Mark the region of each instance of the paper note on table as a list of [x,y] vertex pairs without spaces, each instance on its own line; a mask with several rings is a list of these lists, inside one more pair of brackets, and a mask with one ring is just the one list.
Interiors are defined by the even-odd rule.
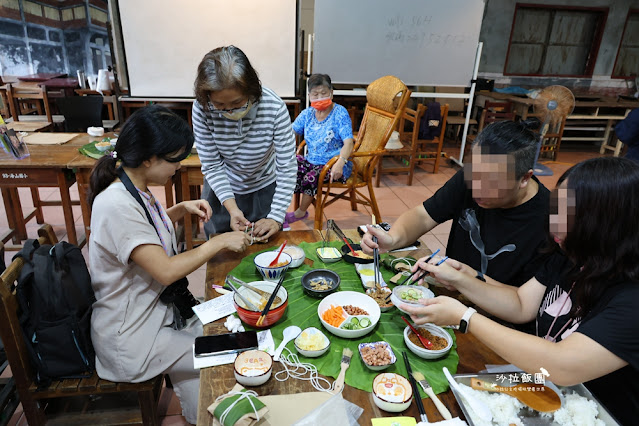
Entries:
[[[234,362],[237,356],[237,353],[215,355],[211,355],[200,357],[195,357],[195,343],[192,350],[193,355],[194,369],[230,364]],[[257,333],[258,343],[258,349],[265,351],[272,355],[273,355],[275,346],[271,331],[269,329],[262,331]]]
[[193,310],[203,324],[206,324],[236,312],[233,302],[233,294],[229,293],[192,307]]
[[416,419],[412,417],[387,417],[383,418],[375,418],[371,419],[372,426],[413,426],[417,424]]

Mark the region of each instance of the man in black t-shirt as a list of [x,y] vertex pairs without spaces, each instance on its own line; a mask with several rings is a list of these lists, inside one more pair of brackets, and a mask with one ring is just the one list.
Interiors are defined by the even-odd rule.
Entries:
[[[429,199],[401,215],[388,233],[370,226],[362,241],[364,251],[371,252],[376,246],[385,251],[406,246],[438,225],[448,220],[453,220],[446,251],[448,256],[473,267],[481,278],[485,275],[503,283],[520,286],[534,275],[542,259],[538,251],[547,239],[549,207],[549,191],[532,175],[539,135],[528,128],[529,124],[506,121],[489,125],[478,136],[472,150],[472,160]],[[378,236],[378,244],[373,243],[371,235]]]

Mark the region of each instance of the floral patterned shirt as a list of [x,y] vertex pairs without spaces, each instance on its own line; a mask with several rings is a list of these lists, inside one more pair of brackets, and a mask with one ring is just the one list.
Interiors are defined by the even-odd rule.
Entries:
[[[344,144],[344,140],[353,138],[352,126],[350,117],[346,109],[342,105],[334,104],[333,109],[324,120],[318,121],[315,114],[316,112],[315,108],[310,107],[301,112],[295,120],[293,124],[293,130],[298,134],[304,136],[308,148],[307,161],[315,165],[324,165],[332,158],[339,155]],[[352,164],[350,161],[345,164],[343,173],[344,177],[348,178],[352,171]]]

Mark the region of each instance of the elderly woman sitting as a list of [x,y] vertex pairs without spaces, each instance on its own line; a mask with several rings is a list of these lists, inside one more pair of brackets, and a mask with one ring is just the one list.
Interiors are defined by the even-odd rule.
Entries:
[[325,74],[313,74],[308,81],[308,89],[311,106],[300,113],[293,124],[293,130],[298,134],[304,136],[308,149],[307,157],[297,156],[298,169],[296,186],[294,192],[302,194],[300,205],[297,211],[286,213],[284,227],[289,224],[308,217],[307,209],[311,204],[317,192],[319,176],[323,168],[332,158],[339,156],[326,179],[332,181],[344,182],[350,177],[352,170],[352,163],[347,160],[353,149],[353,137],[351,120],[346,109],[342,106],[332,102],[333,90],[330,77]]

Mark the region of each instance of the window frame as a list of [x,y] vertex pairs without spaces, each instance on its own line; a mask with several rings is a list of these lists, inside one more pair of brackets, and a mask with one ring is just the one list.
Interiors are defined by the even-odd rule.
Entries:
[[622,32],[621,39],[620,39],[614,63],[611,72],[611,78],[614,79],[629,80],[633,80],[637,77],[639,77],[639,70],[636,76],[627,76],[615,75],[614,72],[617,66],[619,58],[620,51],[622,47],[625,33],[627,28],[628,22],[632,14],[639,14],[639,8],[630,8],[628,11]]
[[[606,24],[609,11],[609,7],[595,7],[573,6],[556,5],[529,3],[516,3],[515,7],[515,11],[512,18],[512,22],[508,45],[503,71],[503,76],[520,76],[543,77],[580,78],[588,78],[592,77],[596,63]],[[517,13],[522,8],[533,9],[531,8],[557,10],[571,10],[597,12],[601,14],[599,26],[594,35],[586,65],[585,74],[555,74],[517,73],[507,72],[511,48]]]

